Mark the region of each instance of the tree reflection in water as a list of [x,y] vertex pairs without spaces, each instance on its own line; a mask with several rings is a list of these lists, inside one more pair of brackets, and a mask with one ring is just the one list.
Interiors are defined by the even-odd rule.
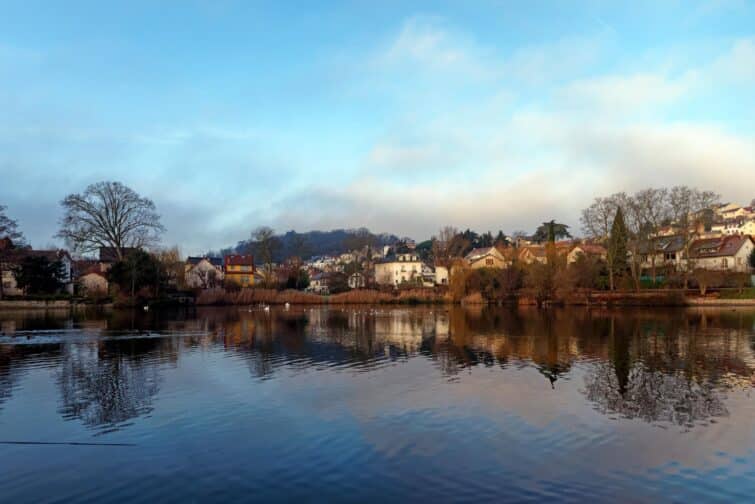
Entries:
[[[536,369],[543,377],[544,385],[559,391],[559,384],[577,374],[585,379],[577,388],[601,413],[645,421],[687,426],[726,414],[725,393],[735,387],[753,387],[755,317],[752,313],[715,311],[618,310],[592,309],[538,310],[471,307],[394,308],[378,307],[305,307],[267,312],[236,308],[201,309],[176,316],[164,312],[146,313],[117,312],[108,318],[98,315],[54,322],[53,327],[76,327],[74,334],[88,335],[84,340],[32,345],[0,344],[0,408],[10,395],[27,364],[45,357],[56,370],[61,415],[99,429],[117,429],[138,416],[149,414],[160,385],[161,363],[178,361],[180,353],[198,350],[231,354],[243,359],[255,379],[273,379],[279,369],[311,369],[332,372],[367,372],[415,358],[430,360],[445,380],[460,381],[477,366],[505,370]],[[46,322],[22,318],[5,321],[7,327],[35,327]]]
[[59,412],[66,419],[78,419],[87,426],[101,428],[105,430],[117,430],[124,422],[152,411],[152,401],[159,389],[159,375],[157,363],[147,355],[154,351],[161,341],[157,339],[129,339],[125,341],[108,341],[79,345],[65,345],[66,354],[58,371],[57,378],[60,389],[62,403]]

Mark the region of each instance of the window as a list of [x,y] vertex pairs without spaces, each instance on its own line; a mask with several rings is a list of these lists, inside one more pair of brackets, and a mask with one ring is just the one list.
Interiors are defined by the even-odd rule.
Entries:
[[494,260],[492,258],[488,258],[487,260],[486,258],[485,264],[489,266],[493,266],[494,264]]
[[727,268],[728,266],[728,262],[727,258],[723,258],[722,261],[722,266],[723,268]]

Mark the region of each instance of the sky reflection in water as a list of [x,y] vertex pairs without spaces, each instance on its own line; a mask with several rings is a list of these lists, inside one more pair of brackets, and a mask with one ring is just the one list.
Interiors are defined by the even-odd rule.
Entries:
[[135,446],[0,445],[0,480],[4,496],[22,501],[92,499],[108,501],[147,500],[223,499],[363,501],[401,500],[480,501],[507,499],[611,500],[617,493],[629,500],[744,500],[755,490],[755,407],[752,394],[755,365],[755,314],[751,311],[621,311],[358,307],[354,308],[295,308],[267,313],[235,308],[211,308],[188,312],[50,314],[0,313],[0,441],[121,443]]

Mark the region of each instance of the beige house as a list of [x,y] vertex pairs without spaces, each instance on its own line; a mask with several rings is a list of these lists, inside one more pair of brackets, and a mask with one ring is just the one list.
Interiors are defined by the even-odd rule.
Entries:
[[448,285],[449,281],[449,271],[447,267],[443,266],[435,266],[435,285]]
[[465,260],[471,269],[486,268],[494,268],[501,269],[510,266],[510,263],[496,247],[487,247],[485,248],[476,248],[471,251],[465,256]]
[[607,250],[603,246],[595,244],[577,244],[571,249],[567,255],[567,264],[572,264],[576,262],[581,255],[592,257],[596,257],[605,260],[607,256]]
[[420,283],[422,280],[423,264],[415,252],[411,251],[409,252],[403,252],[390,255],[375,264],[375,282],[379,285],[391,285],[396,286],[407,283]]
[[518,260],[525,264],[533,264],[534,262],[538,262],[543,264],[547,263],[547,254],[544,246],[528,246],[522,248],[518,255]]

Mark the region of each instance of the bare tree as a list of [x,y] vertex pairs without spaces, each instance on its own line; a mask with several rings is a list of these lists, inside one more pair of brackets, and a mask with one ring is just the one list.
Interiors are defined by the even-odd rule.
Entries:
[[69,195],[61,202],[64,212],[58,237],[63,238],[72,249],[81,252],[92,252],[101,247],[112,247],[119,259],[123,259],[123,249],[129,247],[144,247],[158,243],[161,234],[164,230],[154,204],[150,199],[142,197],[130,188],[118,182],[105,181],[89,185],[83,192]]
[[272,279],[272,273],[274,258],[276,252],[280,246],[280,242],[276,236],[272,228],[265,226],[261,226],[252,231],[253,249],[256,257],[264,264],[265,281],[268,285]]
[[18,228],[18,224],[16,220],[7,216],[5,212],[7,208],[5,205],[0,205],[0,239],[7,238],[9,239],[17,246],[24,243],[25,241],[23,234]]
[[678,233],[684,239],[684,258],[685,262],[683,266],[684,280],[684,289],[688,287],[690,272],[694,270],[694,264],[689,252],[692,241],[699,236],[699,229],[702,222],[704,211],[710,209],[719,202],[721,196],[711,191],[703,191],[685,186],[674,186],[669,192],[669,200],[672,222]]
[[583,210],[580,220],[583,232],[588,237],[597,241],[605,241],[610,234],[611,228],[620,202],[626,198],[626,194],[618,193],[607,197],[601,197],[595,198],[594,202],[587,208]]
[[[8,238],[12,245],[17,247],[24,245],[25,241],[23,234],[18,229],[18,225],[16,220],[12,219],[5,214],[6,206],[0,204],[0,240]],[[2,299],[4,294],[2,281],[4,260],[2,256],[7,252],[0,248],[0,299]]]
[[670,222],[671,216],[671,208],[669,202],[669,191],[664,188],[659,189],[649,188],[637,192],[634,197],[642,216],[644,233],[649,240],[650,249],[651,273],[653,284],[656,280],[656,252],[658,236],[658,232],[663,225]]
[[472,245],[471,241],[465,237],[465,233],[460,233],[454,226],[444,226],[439,232],[437,236],[432,237],[431,253],[435,261],[440,265],[449,266],[454,259],[461,257],[466,253]]

